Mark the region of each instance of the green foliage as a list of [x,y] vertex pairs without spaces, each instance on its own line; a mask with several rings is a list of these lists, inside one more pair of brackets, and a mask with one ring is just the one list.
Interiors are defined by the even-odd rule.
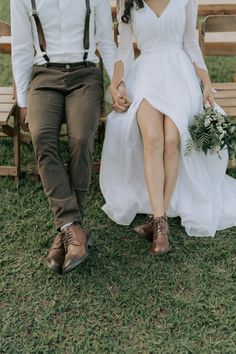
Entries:
[[[104,202],[99,189],[98,175],[93,175],[89,194],[85,224],[86,228],[94,233],[96,240],[95,244],[86,263],[72,273],[62,277],[51,273],[45,266],[44,260],[55,233],[52,216],[40,182],[32,176],[25,174],[18,185],[12,178],[0,178],[0,214],[1,236],[0,263],[0,354],[7,354],[147,354],[203,354],[220,353],[229,354],[236,353],[236,315],[235,311],[236,247],[236,228],[218,232],[215,239],[204,238],[200,239],[187,237],[178,217],[171,219],[170,225],[173,236],[173,251],[161,257],[154,258],[150,255],[148,243],[133,233],[132,228],[143,221],[143,216],[138,216],[131,227],[122,227],[111,222],[100,209]],[[228,61],[222,73],[221,64],[217,57],[210,65],[210,70],[215,72],[215,79],[228,81],[233,63]],[[0,139],[0,163],[9,164],[12,159],[12,139]],[[31,146],[22,145],[22,163],[24,168],[34,163]],[[0,0],[0,16],[4,19],[8,19],[9,0]],[[0,71],[0,84],[11,84],[10,64],[8,74]],[[63,140],[61,146],[62,158],[67,159],[67,143]],[[100,157],[101,145],[96,141],[94,155],[96,159]],[[236,171],[232,172],[236,179]],[[217,77],[218,70],[221,76]]]
[[214,108],[210,108],[201,113],[196,114],[193,120],[189,126],[189,131],[191,138],[187,141],[185,149],[185,155],[189,156],[194,149],[198,151],[203,151],[207,156],[207,153],[216,153],[220,156],[219,152],[224,149],[227,148],[231,157],[235,157],[236,153],[236,123],[234,122],[228,117],[218,112]]

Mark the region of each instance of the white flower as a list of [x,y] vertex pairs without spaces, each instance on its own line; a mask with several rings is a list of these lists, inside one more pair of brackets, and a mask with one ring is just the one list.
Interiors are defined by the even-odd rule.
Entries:
[[220,134],[220,141],[222,142],[223,139],[225,135],[225,132],[224,132]]
[[217,130],[221,133],[225,132],[224,131],[222,127],[223,126],[217,125]]
[[[210,119],[206,117],[206,118],[204,122],[204,126],[206,127],[210,126],[211,122]],[[209,117],[209,116],[208,115],[208,117]]]
[[211,153],[213,154],[221,152],[220,151],[220,146],[213,146],[215,147],[211,149]]

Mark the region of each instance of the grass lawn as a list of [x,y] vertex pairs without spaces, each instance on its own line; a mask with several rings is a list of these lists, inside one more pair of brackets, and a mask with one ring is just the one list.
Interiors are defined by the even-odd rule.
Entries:
[[[72,273],[62,277],[54,274],[45,267],[44,260],[55,232],[52,215],[50,211],[40,183],[32,177],[25,175],[20,184],[16,184],[12,178],[0,178],[0,219],[1,231],[0,280],[0,353],[16,354],[20,353],[55,354],[89,353],[104,354],[149,354],[153,353],[175,354],[236,353],[236,314],[235,310],[236,294],[236,228],[217,233],[216,238],[189,238],[181,226],[179,217],[169,221],[174,238],[172,253],[154,259],[149,253],[149,244],[132,232],[132,227],[143,220],[142,216],[137,217],[131,227],[121,227],[110,221],[101,210],[103,202],[98,183],[98,175],[93,175],[87,206],[86,227],[96,235],[96,242],[86,263]],[[210,72],[214,81],[230,81],[235,67],[235,58],[211,58],[208,62]],[[11,73],[9,61],[0,57],[0,85],[11,83]],[[9,148],[12,142],[3,138],[0,142],[0,162],[9,162],[12,158]],[[23,166],[32,163],[32,146],[22,146]],[[0,19],[9,20],[9,0],[0,0]],[[100,155],[100,146],[96,144],[95,157]],[[66,156],[66,144],[62,141],[62,153]]]

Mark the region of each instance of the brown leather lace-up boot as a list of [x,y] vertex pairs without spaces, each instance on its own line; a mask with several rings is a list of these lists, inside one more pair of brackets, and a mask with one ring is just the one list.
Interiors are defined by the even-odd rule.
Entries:
[[88,254],[88,246],[92,245],[92,241],[91,236],[86,233],[82,226],[83,225],[73,223],[73,224],[63,229],[63,242],[65,250],[65,259],[64,264],[62,270],[64,274],[69,272],[80,264],[87,258]]
[[153,241],[151,250],[153,255],[157,255],[167,253],[171,248],[169,241],[170,235],[170,233],[167,221],[166,214],[162,215],[164,216],[153,218]]
[[47,256],[46,261],[47,266],[55,272],[61,274],[62,272],[62,268],[64,261],[65,256],[65,252],[63,243],[62,234],[60,231],[55,238]]
[[136,226],[134,229],[134,231],[146,239],[150,242],[154,241],[153,240],[153,215],[146,220],[144,224]]

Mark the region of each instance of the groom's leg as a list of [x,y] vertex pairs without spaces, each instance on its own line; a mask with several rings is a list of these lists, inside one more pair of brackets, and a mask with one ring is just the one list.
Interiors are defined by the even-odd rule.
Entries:
[[63,93],[55,89],[38,88],[33,89],[38,86],[34,82],[29,94],[28,111],[29,128],[31,133],[39,171],[43,186],[54,214],[56,226],[58,229],[65,224],[71,222],[81,222],[81,215],[77,203],[75,194],[70,184],[69,178],[66,172],[62,161],[59,155],[59,138],[62,121],[65,113],[65,98]]
[[94,139],[97,129],[101,112],[101,105],[103,92],[101,82],[101,76],[98,68],[89,68],[80,70],[73,74],[71,82],[72,86],[76,76],[78,81],[81,85],[66,96],[66,115],[68,131],[68,138],[70,153],[69,173],[71,181],[71,184],[76,194],[79,208],[82,215],[84,214],[85,199],[89,186],[92,163],[92,151]]

